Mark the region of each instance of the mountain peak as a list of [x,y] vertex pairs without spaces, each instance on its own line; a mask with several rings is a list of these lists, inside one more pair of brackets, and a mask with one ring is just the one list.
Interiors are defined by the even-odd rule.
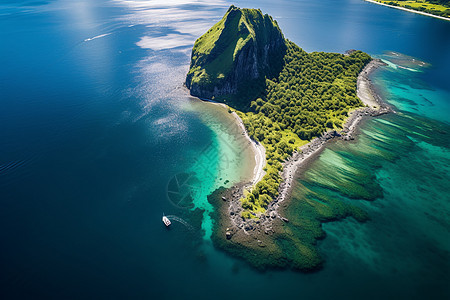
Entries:
[[231,5],[222,19],[196,41],[192,52],[190,69],[186,81],[186,85],[191,91],[192,95],[204,98],[228,99],[230,101],[238,95],[244,92],[256,95],[263,85],[266,79],[276,76],[281,67],[286,48],[284,37],[277,23],[268,15],[263,13],[258,9],[242,9]]

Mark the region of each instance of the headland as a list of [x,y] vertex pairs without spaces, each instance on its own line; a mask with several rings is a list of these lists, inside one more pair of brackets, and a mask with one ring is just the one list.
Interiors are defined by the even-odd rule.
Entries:
[[[401,1],[392,2],[394,1],[382,1],[384,2],[373,0],[364,0],[364,1],[379,5],[401,10],[426,16],[436,18],[443,20],[450,21],[450,18],[448,17],[438,15],[424,11],[422,11],[406,7],[401,6],[395,2],[399,2]],[[406,2],[407,4],[407,1],[402,1],[402,2]],[[392,5],[395,4],[397,5]]]
[[[266,54],[274,49],[273,43],[280,44],[257,34],[268,35],[267,30],[275,39],[284,38],[276,22],[270,17],[257,10],[241,9],[231,6],[224,18],[196,42],[192,55],[191,68],[187,77],[186,85],[194,96],[209,97],[229,105],[242,131],[252,145],[255,155],[255,171],[252,181],[238,184],[229,189],[221,188],[210,195],[209,200],[216,208],[214,219],[216,223],[212,239],[215,245],[228,252],[245,259],[257,268],[280,267],[288,266],[305,271],[316,270],[321,264],[322,260],[315,248],[316,240],[325,236],[319,225],[311,229],[302,237],[287,232],[289,220],[281,211],[287,207],[297,171],[318,155],[329,141],[337,138],[353,140],[358,123],[364,118],[384,114],[391,110],[374,91],[368,75],[384,63],[358,51],[352,50],[345,54],[307,53],[291,42],[285,41],[286,48],[281,48],[282,61],[275,60],[270,63],[278,68],[277,74],[268,72]],[[237,38],[233,56],[228,56],[228,62],[224,63],[223,48],[217,50],[215,46],[205,51],[205,40],[215,40],[213,45],[220,44],[225,31],[228,45],[234,34]],[[339,214],[330,215],[329,219],[351,216],[363,222],[368,216],[357,207],[343,206]],[[242,71],[251,73],[243,84],[236,74]],[[228,65],[227,70],[217,70],[218,62]],[[280,239],[292,246],[280,245]],[[233,26],[240,29],[233,33]],[[214,72],[208,72],[213,64]],[[265,28],[258,27],[261,22]],[[244,46],[239,44],[247,40]]]

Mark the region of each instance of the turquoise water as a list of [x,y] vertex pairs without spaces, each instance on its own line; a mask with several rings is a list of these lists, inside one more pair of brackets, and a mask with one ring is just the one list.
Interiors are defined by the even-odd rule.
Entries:
[[[366,208],[372,220],[361,225],[350,219],[323,225],[328,236],[319,245],[326,262],[324,269],[316,274],[301,274],[288,271],[258,273],[243,263],[215,250],[209,241],[211,221],[205,196],[219,185],[230,185],[250,175],[246,167],[251,159],[247,146],[237,139],[230,121],[216,114],[217,110],[199,106],[188,97],[181,84],[189,66],[190,50],[196,38],[219,20],[231,3],[225,1],[51,0],[42,1],[8,0],[0,3],[0,141],[0,227],[1,251],[0,292],[2,299],[159,298],[308,298],[445,298],[449,293],[444,281],[448,280],[448,106],[450,55],[450,23],[354,0],[294,1],[238,1],[233,4],[243,7],[259,7],[276,18],[287,37],[308,51],[344,51],[354,47],[381,57],[385,51],[407,54],[429,64],[419,68],[406,58],[400,61],[385,54],[384,58],[419,72],[402,69],[386,68],[374,75],[373,80],[385,97],[397,107],[398,114],[366,122],[357,142],[331,145],[302,178],[321,191]],[[162,212],[178,218],[168,231],[161,222]]]
[[450,122],[449,114],[450,108],[450,93],[448,89],[437,87],[427,79],[428,73],[433,67],[417,58],[407,56],[401,53],[389,52],[379,57],[389,65],[383,71],[382,75],[374,77],[374,82],[378,87],[384,99],[388,99],[389,102],[400,110],[448,123]]
[[[307,185],[309,189],[360,207],[369,213],[371,220],[363,224],[351,219],[323,224],[328,237],[320,243],[320,248],[327,262],[327,267],[332,268],[342,264],[363,267],[367,276],[377,276],[378,280],[395,282],[398,288],[403,285],[403,298],[423,297],[440,298],[449,293],[447,282],[450,278],[450,229],[448,221],[450,214],[450,141],[448,137],[450,127],[448,121],[448,110],[442,111],[448,104],[448,98],[442,98],[442,90],[433,88],[408,70],[390,64],[374,74],[371,78],[388,102],[395,106],[397,113],[366,121],[361,127],[359,136],[355,143],[336,142],[331,144],[299,179],[301,186]],[[402,57],[404,67],[415,63],[415,59]],[[389,297],[395,289],[385,282],[383,286],[388,286],[386,293]],[[391,53],[380,57],[387,61],[392,58]],[[440,109],[427,110],[417,109],[430,106]],[[417,74],[427,70],[416,66]],[[302,195],[301,190],[296,190],[294,197]]]
[[214,208],[208,201],[207,197],[215,190],[222,186],[229,188],[240,182],[249,182],[253,177],[253,170],[255,166],[255,159],[249,143],[244,137],[233,116],[229,114],[227,108],[210,103],[205,103],[193,98],[187,105],[186,110],[196,112],[201,120],[212,130],[212,142],[205,147],[197,158],[188,172],[193,174],[198,179],[190,188],[193,193],[194,207],[204,210],[202,226],[204,233],[204,239],[209,243],[212,232],[213,221],[210,215]]

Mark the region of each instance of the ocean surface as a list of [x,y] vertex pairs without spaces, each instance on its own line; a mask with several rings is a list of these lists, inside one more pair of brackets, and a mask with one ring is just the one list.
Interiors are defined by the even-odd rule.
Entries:
[[[0,298],[5,299],[74,299],[173,298],[188,299],[265,298],[312,299],[442,299],[450,297],[450,75],[450,22],[371,4],[361,0],[275,1],[135,0],[2,0],[0,7]],[[389,63],[370,77],[378,90],[398,113],[364,121],[356,141],[349,143],[334,141],[299,178],[293,197],[307,197],[304,190],[323,193],[362,207],[369,213],[371,220],[362,224],[350,219],[323,224],[328,236],[317,244],[326,262],[322,271],[310,274],[281,271],[257,272],[245,264],[214,249],[209,239],[212,221],[207,213],[213,209],[206,200],[208,194],[221,185],[229,186],[252,175],[252,154],[229,116],[218,108],[189,97],[182,84],[190,63],[190,51],[195,40],[221,18],[230,4],[261,9],[276,18],[286,37],[308,51],[344,52],[349,49],[360,49]],[[168,231],[161,222],[162,213],[173,216],[173,225]]]

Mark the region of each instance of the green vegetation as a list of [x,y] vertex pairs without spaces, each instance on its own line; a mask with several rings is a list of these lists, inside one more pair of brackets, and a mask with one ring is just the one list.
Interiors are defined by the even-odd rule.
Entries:
[[[269,226],[260,227],[255,225],[259,220],[250,220],[246,222],[254,226],[249,235],[241,230],[233,230],[233,224],[230,218],[229,203],[222,200],[223,195],[229,200],[238,188],[233,190],[223,188],[214,192],[208,199],[215,208],[212,216],[215,220],[212,238],[214,245],[231,255],[241,258],[258,269],[279,268],[292,268],[304,271],[314,271],[321,267],[323,259],[317,246],[317,241],[326,237],[322,227],[324,223],[351,217],[361,223],[371,218],[364,210],[368,202],[383,198],[384,192],[381,183],[376,177],[379,169],[388,162],[394,163],[416,148],[418,140],[426,140],[431,128],[436,132],[448,132],[448,125],[437,121],[432,123],[428,119],[409,115],[389,114],[373,121],[359,137],[359,142],[349,144],[343,141],[338,141],[324,151],[320,159],[315,160],[307,171],[303,173],[293,188],[292,196],[281,203],[278,211],[280,215],[287,218],[290,222],[284,222],[278,218],[274,219]],[[434,141],[436,146],[448,147],[448,136],[440,133]],[[434,176],[422,178],[419,180],[426,180],[431,186],[435,180]],[[355,254],[364,250],[364,245],[355,249]],[[226,231],[231,231],[233,237],[226,239]],[[346,233],[339,242],[345,243]],[[333,251],[331,243],[328,251]],[[272,230],[264,230],[270,226]],[[351,234],[346,237],[352,239]]]
[[265,212],[268,205],[277,195],[281,181],[282,163],[300,147],[326,131],[341,128],[350,111],[363,105],[356,95],[356,83],[358,74],[372,58],[361,51],[354,51],[350,55],[316,52],[309,54],[290,41],[285,40],[276,22],[271,17],[256,9],[241,9],[231,6],[223,18],[206,33],[196,41],[192,53],[191,67],[187,75],[186,84],[194,96],[209,97],[229,104],[241,118],[251,138],[261,143],[266,148],[266,157],[265,176],[242,198],[243,218],[256,218]]
[[439,16],[446,17],[450,18],[450,0],[435,0],[429,1],[425,0],[407,1],[395,1],[375,0],[378,2],[394,6],[398,6],[410,9],[424,12]]
[[[266,212],[268,204],[278,195],[284,161],[302,146],[327,131],[341,129],[350,111],[364,105],[356,96],[356,84],[358,75],[372,57],[360,51],[354,51],[349,55],[318,52],[308,53],[284,38],[277,24],[271,17],[253,9],[241,9],[231,6],[223,18],[206,33],[196,41],[192,53],[191,66],[185,82],[192,95],[216,100],[229,105],[228,112],[235,111],[241,118],[251,138],[265,146],[266,152],[265,176],[251,190],[243,192],[241,217],[247,220],[248,230],[252,230],[252,234],[233,228],[228,209],[222,198],[230,199],[239,188],[235,190],[220,188],[207,198],[217,208],[214,212],[213,242],[217,246],[232,254],[243,258],[257,268],[278,267],[290,267],[303,270],[314,270],[321,265],[322,260],[316,248],[316,240],[324,237],[321,222],[351,216],[360,221],[366,220],[368,215],[364,211],[337,198],[314,192],[306,182],[297,187],[294,194],[298,195],[288,211],[286,207],[291,199],[284,200],[280,208],[280,213],[290,219],[287,223],[278,218],[272,220],[269,228],[255,225],[265,221],[257,219],[264,215],[269,218]],[[348,182],[345,187],[365,195],[355,182]]]
[[278,77],[271,80],[266,79],[266,88],[261,98],[251,102],[250,112],[244,113],[238,113],[251,137],[265,146],[267,164],[265,168],[266,173],[263,178],[242,201],[243,212],[242,217],[247,218],[253,217],[265,212],[265,208],[278,194],[278,189],[281,179],[282,164],[293,152],[313,138],[328,130],[341,128],[350,110],[354,109],[363,105],[356,95],[356,82],[358,74],[371,59],[370,56],[360,51],[356,51],[347,56],[341,54],[317,52],[308,54],[292,42],[287,41],[287,52],[284,58],[284,66]]
[[280,213],[289,219],[288,224],[278,219],[273,220],[271,224],[273,230],[268,235],[263,231],[254,230],[251,235],[240,231],[236,232],[230,240],[224,238],[228,227],[232,227],[228,212],[228,205],[220,198],[223,196],[230,197],[226,189],[218,189],[207,199],[216,208],[212,215],[215,221],[213,231],[212,240],[215,246],[234,256],[242,258],[255,268],[262,270],[270,268],[291,268],[304,271],[313,271],[320,268],[323,260],[316,246],[317,240],[325,237],[325,233],[322,228],[321,223],[348,217],[352,217],[361,222],[366,221],[368,217],[367,213],[355,206],[344,202],[337,198],[328,196],[324,193],[317,193],[306,185],[300,184],[294,189],[294,198],[280,208]]
[[240,9],[232,5],[221,20],[195,42],[192,52],[190,69],[186,79],[186,85],[191,91],[192,95],[226,102],[234,107],[242,109],[245,105],[240,99],[252,99],[264,89],[265,78],[275,76],[279,72],[286,47],[284,43],[284,38],[276,22],[270,16],[262,14],[261,10],[251,9]]

